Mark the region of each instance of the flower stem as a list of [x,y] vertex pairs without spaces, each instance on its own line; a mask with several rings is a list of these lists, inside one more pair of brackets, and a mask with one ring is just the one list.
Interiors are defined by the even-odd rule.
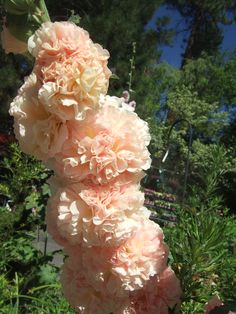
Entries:
[[44,22],[51,21],[46,5],[44,0],[39,0],[39,9],[41,10],[42,14],[41,18],[42,22]]

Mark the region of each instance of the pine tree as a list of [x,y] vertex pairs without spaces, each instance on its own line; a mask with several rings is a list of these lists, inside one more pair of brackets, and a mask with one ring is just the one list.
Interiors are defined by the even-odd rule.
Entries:
[[166,3],[170,5],[170,7],[178,11],[184,19],[188,29],[188,34],[186,39],[187,43],[185,51],[183,55],[182,66],[184,65],[187,59],[195,59],[199,57],[203,51],[210,55],[214,55],[218,50],[223,38],[223,33],[221,24],[230,24],[234,22],[236,17],[236,4],[234,0],[211,0],[203,1],[193,0],[189,1],[183,0],[167,0]]

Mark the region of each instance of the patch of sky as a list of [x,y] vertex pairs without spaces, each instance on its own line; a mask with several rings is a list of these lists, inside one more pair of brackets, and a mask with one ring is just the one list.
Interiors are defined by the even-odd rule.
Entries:
[[[176,36],[174,36],[171,46],[161,45],[162,54],[161,57],[161,61],[166,62],[175,67],[179,69],[181,65],[182,55],[186,47],[186,43],[185,38],[187,38],[189,34],[189,30],[185,21],[181,16],[177,10],[169,9],[167,5],[163,5],[154,13],[151,19],[147,24],[145,28],[148,29],[156,29],[156,22],[157,18],[160,18],[164,16],[171,16],[171,21],[168,28],[176,30]],[[223,35],[224,37],[221,46],[221,51],[230,50],[236,47],[236,25],[235,23],[231,25],[225,25],[221,24],[223,31]]]

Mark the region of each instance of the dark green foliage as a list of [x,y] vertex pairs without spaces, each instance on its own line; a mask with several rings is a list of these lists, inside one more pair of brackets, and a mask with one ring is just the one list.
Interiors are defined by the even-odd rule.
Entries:
[[58,284],[52,284],[54,283],[39,285],[27,291],[27,293],[22,293],[22,283],[24,282],[24,278],[20,276],[16,273],[14,279],[10,282],[4,275],[0,275],[0,313],[3,314],[23,314],[28,313],[37,314],[41,313],[48,314],[71,314],[75,313],[70,307],[64,298],[61,292],[61,286]]
[[[234,184],[234,170],[236,162],[233,152],[235,150],[233,140],[234,136],[232,120],[232,113],[235,107],[234,96],[236,94],[235,87],[236,76],[235,75],[235,57],[220,56],[214,57],[204,55],[196,60],[188,61],[184,67],[180,70],[174,69],[164,64],[157,66],[155,70],[157,74],[162,78],[157,80],[156,94],[157,103],[155,108],[159,109],[156,113],[156,119],[150,117],[150,112],[147,120],[151,128],[152,138],[150,148],[152,155],[156,157],[153,161],[153,166],[164,171],[163,175],[168,178],[172,176],[175,183],[175,190],[181,193],[184,180],[185,164],[188,155],[189,129],[188,124],[184,122],[178,123],[172,132],[169,144],[170,148],[169,154],[164,165],[161,161],[167,149],[167,135],[169,129],[174,122],[180,119],[188,120],[191,123],[193,131],[192,146],[190,156],[190,166],[188,176],[189,183],[196,181],[201,167],[207,165],[209,160],[213,145],[221,141],[221,151],[224,156],[221,166],[225,173],[221,180],[225,190],[224,194],[233,196]],[[233,209],[232,201],[226,205],[232,204],[230,209]],[[231,90],[227,87],[231,83]],[[146,108],[142,108],[144,112]]]
[[22,153],[16,143],[12,143],[4,149],[4,155],[0,161],[0,175],[1,179],[0,188],[0,199],[1,203],[0,212],[0,273],[5,275],[0,275],[0,313],[33,313],[38,314],[41,309],[45,313],[73,313],[69,308],[67,303],[61,295],[60,285],[53,284],[58,282],[59,278],[59,268],[51,264],[53,258],[53,254],[43,254],[37,247],[37,234],[39,229],[45,229],[45,209],[49,193],[49,187],[45,182],[50,173],[40,162]]
[[5,155],[0,162],[1,175],[0,192],[1,201],[0,218],[0,270],[8,273],[10,279],[13,277],[15,272],[21,272],[25,277],[24,288],[26,288],[33,279],[38,268],[42,263],[46,263],[52,258],[48,256],[44,256],[32,246],[36,236],[36,225],[39,228],[44,228],[45,224],[44,220],[45,208],[49,193],[48,189],[44,182],[48,178],[49,173],[45,167],[39,162],[21,152],[16,143],[11,143],[5,151]]
[[234,275],[236,270],[236,262],[233,250],[236,244],[236,227],[234,219],[222,205],[222,199],[218,189],[218,183],[223,172],[221,166],[224,157],[218,146],[211,150],[211,160],[202,167],[202,171],[198,173],[200,181],[197,185],[193,185],[187,199],[185,206],[177,211],[177,218],[178,222],[174,228],[165,228],[166,240],[170,247],[171,255],[171,263],[177,275],[181,280],[183,292],[183,313],[190,313],[185,309],[190,307],[198,313],[202,313],[203,309],[203,305],[212,295],[219,294],[225,303],[234,300],[236,291],[236,284]]
[[[0,168],[1,170],[0,175],[1,179],[0,190],[0,194],[3,199],[2,201],[10,199],[12,204],[13,210],[15,204],[19,205],[25,202],[26,198],[31,192],[36,193],[38,188],[42,189],[43,184],[48,177],[49,177],[50,173],[42,164],[42,163],[27,155],[22,152],[19,148],[17,143],[13,143],[4,148],[3,155],[0,160]],[[44,189],[45,194],[48,192]]]

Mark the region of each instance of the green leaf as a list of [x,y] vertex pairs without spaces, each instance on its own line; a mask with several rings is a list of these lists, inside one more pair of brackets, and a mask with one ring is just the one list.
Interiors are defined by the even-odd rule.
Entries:
[[39,274],[38,272],[39,280],[40,284],[48,284],[56,282],[56,281],[58,277],[58,273],[56,267],[55,267],[51,265],[48,264],[40,266]]

